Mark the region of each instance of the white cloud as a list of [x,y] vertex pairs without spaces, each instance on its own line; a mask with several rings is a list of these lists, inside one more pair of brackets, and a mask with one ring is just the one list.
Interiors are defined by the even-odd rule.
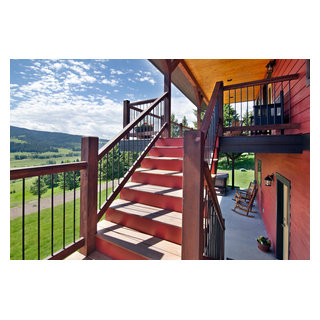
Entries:
[[142,82],[146,81],[152,84],[153,85],[156,83],[154,79],[148,76],[146,76],[144,77],[136,79]]
[[183,96],[179,96],[181,97],[172,97],[171,102],[171,111],[175,116],[178,120],[180,123],[185,115],[190,127],[194,127],[192,122],[197,120],[195,114],[194,116],[193,111],[195,108],[194,104],[188,100],[188,99]]
[[111,74],[115,74],[120,75],[125,74],[123,72],[119,70],[111,69]]
[[111,80],[105,79],[103,80],[102,81],[103,84],[108,84],[112,86],[113,87],[115,86],[120,82],[114,79]]

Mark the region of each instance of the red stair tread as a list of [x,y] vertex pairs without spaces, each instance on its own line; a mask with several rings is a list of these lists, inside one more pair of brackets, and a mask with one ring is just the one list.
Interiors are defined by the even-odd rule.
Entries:
[[154,169],[143,168],[139,168],[134,171],[137,172],[152,174],[161,175],[171,176],[175,176],[182,177],[183,175],[184,174],[180,171],[172,171],[168,170]]
[[[97,238],[98,250],[100,251],[104,249],[103,244],[104,241],[109,244],[120,247],[122,251],[121,253],[122,259],[145,259],[160,260],[164,259],[177,260],[181,259],[181,246],[165,240],[152,236],[143,233],[120,225],[115,224],[109,221],[103,220],[98,223],[97,230]],[[112,257],[112,254],[118,255],[115,253],[102,252],[113,258],[117,258],[116,256]],[[108,250],[108,245],[105,249]]]
[[170,210],[163,209],[156,207],[145,205],[140,203],[134,202],[119,199],[114,201],[110,207],[111,209],[124,212],[125,213],[139,216],[143,218],[151,219],[155,221],[179,227],[182,227],[182,217],[181,213]]
[[169,188],[167,187],[154,185],[138,183],[130,182],[125,185],[124,188],[144,192],[153,193],[168,196],[180,198],[182,198],[182,189]]

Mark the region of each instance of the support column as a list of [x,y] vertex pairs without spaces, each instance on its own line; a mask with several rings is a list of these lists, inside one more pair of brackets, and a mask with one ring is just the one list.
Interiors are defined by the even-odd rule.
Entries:
[[88,164],[87,169],[81,171],[80,180],[80,237],[85,237],[85,246],[80,249],[80,252],[86,256],[93,252],[95,250],[96,246],[97,218],[97,192],[98,170],[98,137],[82,137],[81,152],[81,161],[86,161]]
[[203,259],[203,218],[204,202],[203,204],[204,187],[203,166],[204,142],[203,133],[199,130],[185,131],[184,138],[183,183],[183,204],[182,227],[182,259],[187,260],[196,260]]

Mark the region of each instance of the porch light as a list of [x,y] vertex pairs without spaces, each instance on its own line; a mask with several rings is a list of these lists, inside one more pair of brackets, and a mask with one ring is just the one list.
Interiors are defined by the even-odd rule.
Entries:
[[267,176],[266,176],[264,180],[265,180],[265,186],[271,186],[271,183],[273,180],[274,175],[272,174]]

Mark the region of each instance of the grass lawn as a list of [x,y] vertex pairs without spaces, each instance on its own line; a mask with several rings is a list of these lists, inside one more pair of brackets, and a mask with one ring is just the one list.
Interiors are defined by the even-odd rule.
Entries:
[[[239,158],[235,160],[235,183],[234,181],[235,187],[248,188],[250,182],[254,181],[254,154],[247,154],[243,153]],[[226,157],[219,158],[218,167],[218,172],[225,172],[229,173],[229,177],[227,183],[228,187],[232,185],[232,171],[231,160],[227,163]],[[247,171],[240,171],[240,169],[244,169]]]
[[[25,216],[25,259],[32,260],[38,259],[38,213],[33,213]],[[66,203],[65,226],[65,245],[72,243],[74,235],[76,241],[79,237],[80,215],[80,199],[76,199],[75,221],[74,218],[74,202],[72,201]],[[51,255],[51,229],[52,225],[51,220],[51,208],[40,210],[40,259],[43,259]],[[18,217],[10,221],[10,260],[18,260],[22,259],[22,217]],[[53,253],[63,248],[63,205],[54,206],[54,213],[53,228],[54,230]],[[105,200],[106,194],[106,190],[101,191],[101,198]],[[112,190],[110,187],[108,191],[109,195]]]

